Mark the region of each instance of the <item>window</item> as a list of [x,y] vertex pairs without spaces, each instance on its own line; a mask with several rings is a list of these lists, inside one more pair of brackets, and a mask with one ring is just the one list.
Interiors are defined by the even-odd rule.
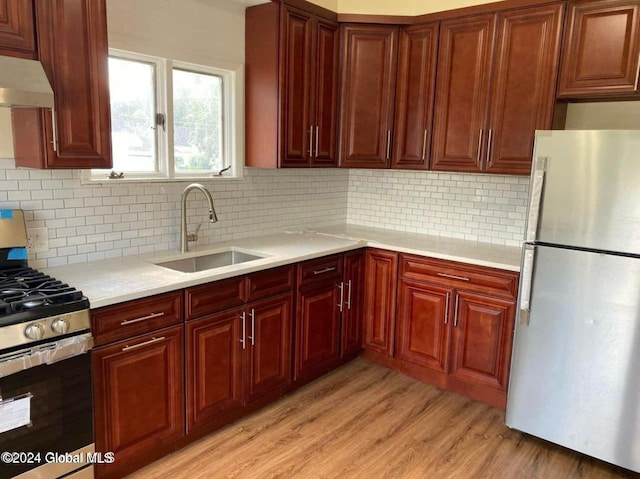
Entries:
[[235,65],[225,68],[197,65],[122,51],[111,50],[109,60],[113,170],[91,170],[91,180],[121,179],[150,180],[182,179],[198,177],[220,177],[222,171],[225,177],[241,176],[242,168],[242,105],[240,101],[241,91],[241,66]]

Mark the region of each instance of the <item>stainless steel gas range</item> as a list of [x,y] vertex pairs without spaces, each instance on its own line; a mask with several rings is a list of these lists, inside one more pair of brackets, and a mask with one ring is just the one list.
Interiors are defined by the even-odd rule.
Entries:
[[89,352],[93,345],[90,327],[89,302],[82,292],[41,272],[28,267],[26,251],[27,239],[23,212],[19,210],[0,210],[0,479],[13,478],[93,478],[93,467],[90,463],[94,457],[92,414],[91,363]]

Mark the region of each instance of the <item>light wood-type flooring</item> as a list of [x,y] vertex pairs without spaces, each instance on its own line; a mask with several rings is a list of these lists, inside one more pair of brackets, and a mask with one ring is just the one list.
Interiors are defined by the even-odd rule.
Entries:
[[545,479],[584,478],[597,479],[639,477],[635,474],[509,429],[503,424],[504,412],[456,394],[446,392],[362,359],[358,359],[290,395],[135,473],[129,479],[178,478],[196,479],[239,478],[248,479],[287,478],[438,479],[492,478]]

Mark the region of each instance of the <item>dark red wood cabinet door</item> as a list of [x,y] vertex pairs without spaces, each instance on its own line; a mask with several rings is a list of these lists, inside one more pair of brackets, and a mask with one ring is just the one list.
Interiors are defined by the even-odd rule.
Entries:
[[35,58],[35,43],[34,24],[33,5],[32,0],[0,0],[0,55],[14,56],[24,58]]
[[312,376],[318,373],[323,373],[325,369],[338,360],[339,356],[339,335],[340,313],[338,308],[339,296],[338,284],[334,282],[327,282],[308,287],[299,288],[297,300],[296,330],[295,379]]
[[364,348],[391,356],[393,352],[395,321],[398,260],[398,253],[384,250],[368,249],[366,253],[365,272],[364,336]]
[[510,360],[515,308],[513,301],[495,298],[457,290],[455,301],[457,308],[454,312],[450,374],[459,379],[474,384],[502,391],[506,391]]
[[552,4],[538,7],[507,11],[498,15],[498,35],[494,61],[489,128],[487,139],[485,171],[489,173],[530,174],[535,129],[551,129],[555,102],[555,87],[564,4]]
[[385,168],[389,166],[392,146],[392,139],[397,53],[398,28],[394,26],[378,25],[345,24],[341,26],[342,56],[342,71],[340,116],[341,122],[339,145],[340,155],[339,167]]
[[292,320],[292,293],[267,299],[250,304],[245,309],[247,313],[247,348],[245,380],[245,404],[263,395],[280,387],[285,386],[291,382]]
[[427,169],[430,149],[433,112],[438,36],[438,23],[400,28],[399,40],[398,71],[395,106],[394,142],[391,166],[395,168]]
[[398,301],[396,324],[396,344],[395,357],[399,359],[430,368],[445,373],[449,338],[450,306],[453,294],[452,289],[431,285],[410,280],[402,279],[399,284]]
[[108,87],[108,54],[105,0],[35,0],[36,12],[39,58],[52,85],[55,99],[55,130],[52,125],[51,109],[13,109],[12,114],[15,159],[17,166],[44,168],[108,168],[112,167],[109,94]]
[[243,406],[242,375],[242,352],[241,335],[243,310],[239,308],[208,316],[186,323],[186,368],[187,428],[188,432],[213,420],[220,416],[238,409]]
[[638,78],[640,43],[640,0],[602,0],[586,1],[569,1],[558,90],[558,97],[574,97],[599,95],[610,96],[638,93]]
[[92,350],[96,451],[113,451],[117,460],[113,464],[101,466],[107,473],[116,475],[119,463],[124,466],[150,452],[183,436],[183,345],[182,324]]
[[311,166],[325,167],[337,165],[337,151],[338,86],[339,72],[339,53],[340,37],[338,24],[318,17],[315,36],[316,42],[315,93],[315,124],[313,149],[314,153],[311,162]]
[[312,50],[313,16],[307,12],[281,4],[281,61],[282,95],[281,106],[282,110],[281,119],[282,150],[281,167],[309,166],[311,154],[312,126],[311,122],[313,105],[312,104],[311,92],[314,72],[312,70]]
[[436,170],[461,171],[482,172],[483,145],[487,134],[488,109],[491,63],[493,52],[496,15],[490,14],[462,18],[441,22],[440,30],[431,161],[431,169]]
[[351,353],[356,352],[362,349],[363,333],[364,280],[365,260],[365,255],[363,251],[358,251],[344,254],[343,308],[341,331],[341,357]]

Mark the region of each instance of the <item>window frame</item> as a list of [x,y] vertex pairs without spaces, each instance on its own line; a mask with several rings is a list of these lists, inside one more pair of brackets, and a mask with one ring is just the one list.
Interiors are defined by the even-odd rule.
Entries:
[[[154,88],[155,105],[154,114],[165,113],[165,128],[155,128],[157,160],[157,171],[152,172],[124,171],[124,178],[109,178],[110,173],[115,169],[95,169],[83,171],[82,182],[103,182],[108,183],[134,181],[148,182],[153,181],[184,181],[194,179],[208,179],[217,180],[242,178],[244,166],[244,104],[243,65],[231,62],[215,61],[215,65],[205,65],[117,49],[109,48],[109,57],[119,58],[153,65],[155,69]],[[175,168],[174,145],[173,100],[173,69],[218,76],[222,79],[222,110],[223,168],[230,167],[221,177],[217,171],[178,172]]]

